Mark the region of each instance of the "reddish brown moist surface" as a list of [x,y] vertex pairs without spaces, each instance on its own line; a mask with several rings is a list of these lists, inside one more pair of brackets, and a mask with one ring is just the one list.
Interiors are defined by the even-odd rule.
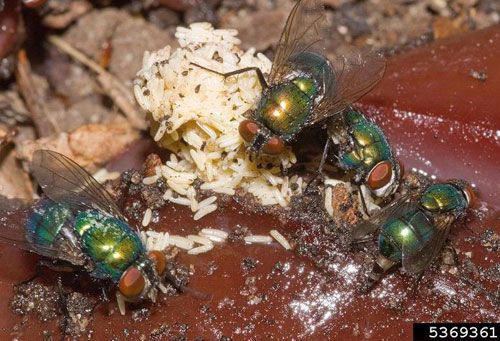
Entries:
[[[498,94],[500,90],[500,25],[487,29],[441,41],[404,53],[389,61],[385,76],[376,89],[362,99],[362,103],[367,111],[384,130],[400,155],[408,170],[418,169],[443,179],[460,177],[471,181],[479,190],[481,199],[500,209],[500,183],[496,180],[500,166],[499,132],[500,126],[500,110]],[[482,71],[487,78],[480,80]]]
[[[190,340],[200,335],[210,340],[230,335],[235,339],[248,339],[253,336],[261,339],[271,335],[276,337],[299,336],[321,339],[371,335],[375,340],[384,337],[396,339],[402,335],[409,339],[411,332],[411,321],[494,321],[498,316],[490,299],[448,271],[454,267],[433,268],[426,273],[413,293],[410,289],[416,280],[399,272],[389,275],[368,295],[359,295],[357,290],[364,281],[364,275],[369,268],[369,254],[363,251],[353,251],[337,243],[335,235],[324,235],[320,227],[306,226],[308,232],[303,236],[309,246],[305,257],[298,256],[276,244],[267,246],[226,243],[203,255],[190,256],[182,252],[177,261],[194,266],[194,272],[189,288],[211,295],[207,301],[189,293],[173,297],[160,295],[160,302],[148,307],[150,315],[146,319],[138,321],[133,310],[130,306],[125,317],[115,313],[106,317],[104,306],[99,309],[89,327],[96,339],[111,339],[114,335],[123,340],[128,332],[130,339],[136,339],[143,334],[147,336],[161,325],[166,323],[169,336],[180,335],[183,324],[188,325],[186,335]],[[204,227],[217,227],[230,231],[240,224],[255,234],[267,234],[271,228],[279,228],[289,239],[298,225],[291,223],[283,224],[276,218],[245,213],[232,205],[216,215],[207,216],[199,222],[193,222],[187,209],[172,206],[162,210],[162,224],[153,224],[151,228],[186,235]],[[4,248],[0,259],[5,265],[0,288],[8,299],[12,294],[11,284],[27,277],[33,269],[30,265],[32,258],[13,248]],[[468,242],[463,240],[472,236],[468,229],[457,227],[452,243],[459,251],[460,262],[466,262],[465,252],[471,251],[473,263],[491,271],[498,262],[478,241]],[[11,314],[6,301],[1,307],[2,337],[8,337],[16,324],[23,339],[31,339],[46,330],[58,333],[55,323],[42,325],[31,315],[26,324],[20,325],[21,318]],[[481,285],[491,292],[498,286],[498,279],[491,275],[470,275],[463,265],[462,270],[472,277],[473,285]],[[468,226],[478,232],[486,226],[475,218]],[[311,259],[324,269],[318,271]]]
[[[296,247],[304,256],[285,250],[276,244],[267,246],[226,243],[203,255],[190,256],[182,252],[177,261],[194,266],[194,272],[189,287],[199,292],[210,294],[210,299],[204,300],[192,293],[173,297],[160,296],[160,303],[148,306],[149,311],[129,308],[126,317],[115,312],[107,317],[104,308],[99,309],[89,327],[95,339],[138,339],[140,335],[169,338],[185,334],[189,340],[201,335],[209,340],[231,335],[232,339],[307,338],[316,340],[338,338],[407,339],[411,337],[412,321],[498,321],[498,310],[491,298],[499,284],[498,245],[485,231],[489,229],[499,234],[498,213],[490,207],[499,204],[492,188],[497,185],[496,175],[488,170],[494,169],[496,160],[486,151],[495,151],[495,139],[482,136],[485,131],[498,126],[498,98],[490,95],[500,89],[500,67],[492,62],[492,50],[500,51],[497,43],[479,52],[484,63],[473,67],[485,67],[489,78],[483,83],[473,78],[468,88],[468,70],[475,61],[475,45],[488,46],[490,39],[498,43],[500,28],[475,33],[461,43],[449,42],[454,55],[453,64],[447,58],[446,47],[433,46],[413,51],[390,60],[387,78],[373,95],[366,99],[365,103],[388,108],[395,102],[399,113],[404,109],[426,114],[401,115],[381,109],[379,118],[388,117],[382,124],[410,167],[424,168],[426,160],[438,176],[463,177],[478,185],[481,202],[478,209],[470,213],[466,223],[455,226],[450,238],[458,254],[459,268],[449,265],[435,266],[428,270],[415,290],[411,290],[415,280],[399,271],[386,276],[380,285],[366,296],[356,292],[364,280],[374,246],[350,248],[342,241],[345,231],[331,226],[287,221],[272,216],[248,213],[232,201],[227,207],[196,222],[191,219],[192,214],[186,209],[175,205],[162,209],[160,223],[152,224],[150,228],[185,236],[207,226],[233,231],[239,223],[255,234],[267,234],[272,227],[280,230],[290,241],[295,234],[301,242]],[[23,339],[40,338],[44,330],[57,334],[56,322],[40,323],[32,315],[23,323],[23,318],[12,314],[7,303],[12,295],[12,284],[28,277],[34,270],[34,256],[14,248],[0,245],[0,261],[3,265],[0,288],[3,298],[0,308],[0,339],[19,336]],[[143,150],[138,145],[135,152],[122,159],[120,166],[130,165],[133,159],[144,160]],[[446,252],[443,261],[447,264],[454,264],[452,253]],[[410,71],[416,65],[425,76]],[[454,73],[455,68],[464,71],[461,78]],[[482,87],[485,92],[477,91],[475,87]],[[455,109],[448,113],[451,103]],[[432,49],[439,57],[433,58]]]
[[17,37],[19,21],[20,19],[20,3],[17,1],[5,1],[5,7],[0,13],[0,24],[2,28],[2,34],[0,34],[0,58],[4,58],[7,54],[11,53],[17,43],[19,43],[19,37]]

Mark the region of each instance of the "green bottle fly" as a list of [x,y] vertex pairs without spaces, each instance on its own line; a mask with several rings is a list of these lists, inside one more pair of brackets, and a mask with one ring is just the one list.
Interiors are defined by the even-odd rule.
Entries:
[[257,103],[256,108],[239,126],[239,133],[248,146],[248,150],[251,155],[262,152],[271,155],[277,155],[283,152],[286,144],[290,143],[304,127],[310,126],[336,115],[372,89],[381,78],[385,70],[385,59],[379,54],[368,51],[354,52],[347,56],[340,56],[335,59],[329,59],[324,55],[325,47],[324,41],[329,30],[322,2],[318,0],[298,0],[290,13],[280,38],[270,74],[266,77],[258,67],[248,67],[223,73],[208,69],[198,64],[193,64],[208,71],[219,74],[225,78],[252,71],[256,73],[262,88],[262,94]]
[[32,166],[34,176],[44,191],[45,197],[36,204],[24,227],[0,231],[0,238],[12,242],[40,255],[69,263],[77,269],[86,271],[92,276],[99,279],[106,279],[117,284],[118,288],[117,295],[123,301],[137,302],[146,299],[155,300],[158,288],[163,289],[162,280],[174,281],[166,272],[166,258],[160,251],[147,251],[137,232],[131,228],[109,194],[92,176],[74,162],[61,154],[46,150],[39,150],[34,153]]
[[403,268],[409,272],[418,273],[424,270],[439,253],[448,235],[450,228],[455,221],[463,217],[466,211],[474,202],[474,194],[471,188],[464,180],[452,180],[447,182],[434,184],[427,187],[421,192],[404,197],[392,203],[378,214],[355,227],[352,233],[354,240],[363,240],[365,236],[380,229],[378,240],[379,253],[370,277],[371,281],[370,285],[378,281],[382,275],[395,264],[402,263]]
[[385,135],[378,125],[368,118],[359,110],[350,107],[336,117],[330,119],[327,124],[329,139],[325,147],[325,159],[331,142],[336,146],[336,163],[342,170],[354,172],[353,182],[357,184],[365,184],[370,191],[377,197],[385,197],[394,193],[398,186],[403,175],[404,169],[395,156]]

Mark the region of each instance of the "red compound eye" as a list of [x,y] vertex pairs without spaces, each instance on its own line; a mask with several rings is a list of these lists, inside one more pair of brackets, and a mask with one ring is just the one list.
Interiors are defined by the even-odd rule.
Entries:
[[371,171],[368,176],[367,183],[368,187],[372,190],[376,190],[381,188],[387,185],[390,181],[392,177],[392,163],[387,160],[386,161],[382,161],[375,165]]
[[24,0],[22,1],[25,6],[30,8],[34,8],[42,6],[46,1],[47,0]]
[[273,155],[277,155],[283,152],[285,148],[284,142],[281,138],[274,136],[272,136],[263,147],[263,152],[267,154]]
[[254,139],[260,129],[259,125],[254,121],[252,120],[244,120],[240,123],[239,128],[239,132],[241,136],[247,143],[251,143]]
[[405,173],[405,167],[403,163],[402,164],[401,160],[398,159],[397,161],[399,165],[400,171],[400,178],[404,178],[403,177]]
[[469,185],[464,188],[464,191],[466,195],[468,201],[468,205],[469,207],[473,207],[475,205],[476,201],[476,195],[473,189],[470,185]]
[[119,290],[124,297],[131,298],[135,298],[139,296],[144,289],[145,285],[145,280],[143,274],[135,267],[129,267],[122,275],[119,282]]

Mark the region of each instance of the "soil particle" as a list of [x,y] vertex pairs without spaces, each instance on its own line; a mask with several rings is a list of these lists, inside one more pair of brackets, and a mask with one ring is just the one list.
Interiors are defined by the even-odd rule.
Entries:
[[10,303],[10,306],[13,312],[20,315],[25,315],[29,313],[34,313],[39,320],[45,322],[56,318],[60,312],[60,295],[55,287],[51,286],[47,286],[33,282],[19,285],[14,288],[14,295]]
[[168,187],[166,181],[163,179],[159,179],[155,184],[149,185],[144,185],[141,191],[141,197],[147,207],[154,209],[159,208],[165,205],[165,201],[163,198],[163,196]]
[[184,21],[188,24],[199,22],[209,22],[213,24],[217,23],[218,18],[214,10],[214,2],[218,2],[218,0],[208,1],[199,2],[198,5],[187,9],[184,15]]
[[150,310],[147,308],[143,308],[133,311],[132,316],[132,320],[135,322],[140,322],[148,319],[151,314]]
[[166,324],[163,324],[158,327],[152,330],[150,334],[150,339],[155,340],[160,340],[164,338],[169,335],[170,331],[170,326]]
[[487,80],[488,76],[486,72],[485,71],[481,71],[471,70],[470,73],[471,77],[478,80],[482,82],[484,82]]
[[77,292],[73,292],[68,294],[65,294],[66,306],[68,317],[65,321],[66,321],[65,331],[67,335],[76,336],[82,335],[84,333],[92,334],[92,331],[87,329],[92,320],[93,311],[97,303],[96,299],[85,296]]
[[94,298],[85,296],[83,294],[76,292],[67,293],[55,286],[47,286],[34,282],[29,282],[15,287],[14,291],[14,295],[10,303],[10,306],[13,312],[20,315],[34,314],[40,321],[45,322],[58,318],[61,327],[67,335],[76,336],[82,335],[83,333],[92,334],[92,330],[86,330],[92,320],[93,311],[98,301]]
[[482,246],[485,247],[488,252],[498,252],[500,249],[500,236],[497,232],[496,234],[492,229],[488,229],[487,228],[481,236],[481,237],[480,241]]
[[167,268],[166,270],[171,277],[176,283],[171,283],[167,281],[165,287],[169,290],[169,294],[177,294],[177,288],[183,288],[188,286],[189,282],[190,270],[188,266],[171,261],[167,263]]
[[97,83],[92,76],[82,65],[71,62],[68,56],[62,53],[54,47],[49,47],[47,51],[48,57],[39,68],[40,72],[46,76],[51,86],[58,95],[73,103],[85,97],[94,93],[98,87]]
[[111,73],[130,86],[137,72],[141,66],[144,52],[157,50],[167,45],[175,45],[174,39],[169,32],[162,31],[152,24],[140,18],[133,17],[126,11],[110,8],[99,10],[93,10],[78,20],[77,24],[71,27],[69,31],[65,34],[65,38],[75,47],[90,56],[95,60],[101,60],[102,48],[109,39],[112,49],[112,53],[109,65]]
[[450,266],[457,265],[456,254],[456,252],[450,247],[446,247],[443,251],[441,256],[442,258],[442,263]]
[[241,266],[245,273],[251,272],[251,271],[255,269],[258,263],[259,262],[255,259],[250,257],[245,257],[242,262],[241,265]]
[[27,123],[30,119],[30,114],[27,110],[25,106],[18,93],[12,89],[13,90],[7,90],[0,93],[0,121],[5,124],[12,126],[18,123]]
[[264,51],[278,43],[282,29],[282,25],[270,25],[270,23],[280,23],[285,21],[288,14],[289,6],[285,6],[269,11],[244,12],[240,15],[228,15],[227,17],[223,18],[222,27],[225,28],[237,29],[239,33],[238,37],[242,40],[242,48],[247,49],[252,47],[259,51]]
[[228,236],[228,240],[231,242],[243,242],[244,238],[244,237],[248,235],[249,231],[248,227],[240,226],[242,225],[237,225],[234,230],[231,231]]
[[168,29],[181,23],[179,15],[176,12],[164,7],[160,7],[162,8],[157,8],[149,11],[148,16],[148,21],[150,22],[158,28],[162,30]]
[[207,266],[207,275],[209,276],[213,275],[218,268],[218,266],[216,262],[214,261],[210,261]]

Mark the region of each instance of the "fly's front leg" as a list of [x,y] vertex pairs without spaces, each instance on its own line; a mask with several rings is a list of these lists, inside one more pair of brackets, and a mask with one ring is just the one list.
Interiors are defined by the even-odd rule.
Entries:
[[325,163],[328,156],[329,148],[330,150],[331,139],[332,138],[328,137],[325,145],[320,163],[318,170],[318,174],[323,175],[323,168]]
[[360,201],[362,206],[362,213],[368,217],[369,219],[371,216],[371,215],[368,210],[365,197],[362,190],[360,185],[358,183],[354,183],[356,184],[353,184],[358,192],[360,197]]
[[68,329],[70,318],[66,296],[64,289],[62,285],[62,281],[60,277],[58,277],[57,283],[59,294],[59,299],[61,311],[63,316],[62,315],[61,328],[61,340],[64,340],[66,335],[68,335]]
[[414,281],[411,289],[412,297],[415,298],[417,297],[418,292],[418,288],[421,282],[422,278],[424,274],[424,272],[423,271],[418,274],[416,279]]
[[103,285],[101,285],[101,296],[100,294],[101,300],[97,301],[93,307],[92,309],[93,311],[99,306],[102,304],[106,306],[105,310],[108,316],[110,316],[112,313],[110,305],[110,301],[106,287]]
[[190,64],[191,64],[205,70],[219,75],[225,78],[247,72],[252,71],[256,72],[259,82],[262,88],[262,89],[266,89],[269,87],[261,70],[257,67],[248,67],[229,72],[225,73],[222,73],[191,62]]
[[36,262],[35,273],[31,277],[14,285],[19,286],[30,283],[43,274],[43,268],[48,268],[54,271],[59,272],[73,272],[78,270],[78,269],[65,262],[52,261],[44,259],[41,259]]
[[328,156],[329,148],[330,150],[330,146],[331,140],[330,142],[330,137],[328,137],[324,149],[320,163],[319,167],[316,172],[316,173],[313,177],[308,183],[305,190],[305,193],[309,193],[310,187],[313,182],[319,177],[317,176],[323,177],[323,171],[324,165]]

